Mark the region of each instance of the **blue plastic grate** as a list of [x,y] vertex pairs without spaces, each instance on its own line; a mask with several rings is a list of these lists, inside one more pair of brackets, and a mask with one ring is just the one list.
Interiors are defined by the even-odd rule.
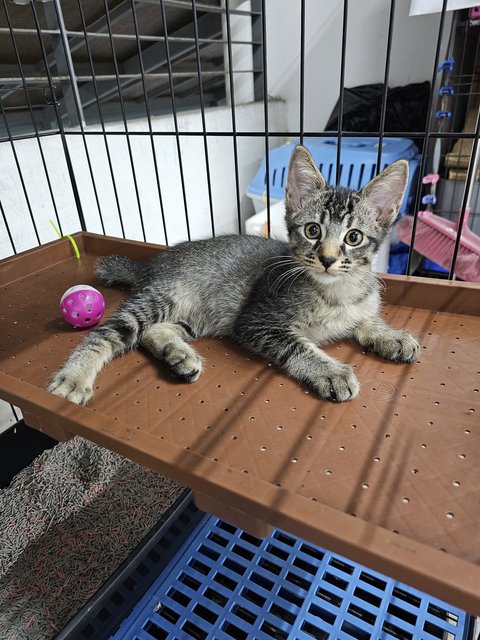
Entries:
[[[359,138],[342,137],[339,186],[359,190],[375,177],[378,151],[378,138]],[[409,161],[410,172],[407,190],[400,212],[408,212],[414,198],[420,157],[416,145],[409,139],[384,138],[382,153],[382,169],[396,160],[404,158]],[[286,183],[289,163],[292,152],[298,141],[270,150],[269,157],[270,199],[276,201],[283,199]],[[308,148],[328,184],[335,184],[338,139],[333,137],[325,138],[310,138],[306,137],[303,144]],[[248,187],[248,196],[255,198],[263,198],[266,194],[266,165],[265,159]]]
[[330,553],[276,529],[267,539],[259,540],[212,516],[206,516],[202,524],[122,625],[111,640],[353,640],[439,640],[466,640],[469,617],[464,612],[339,556]]

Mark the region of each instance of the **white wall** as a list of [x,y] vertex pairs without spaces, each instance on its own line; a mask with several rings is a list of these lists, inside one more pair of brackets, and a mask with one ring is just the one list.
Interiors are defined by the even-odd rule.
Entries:
[[[329,116],[338,99],[340,71],[343,12],[343,0],[306,0],[305,93],[305,130],[323,131]],[[266,0],[267,24],[268,79],[269,95],[281,97],[287,102],[289,131],[299,129],[300,56],[300,2],[289,0]],[[384,77],[390,3],[385,0],[358,0],[348,4],[348,31],[345,74],[345,87],[351,87],[370,83],[383,82]],[[396,3],[394,32],[392,48],[389,86],[393,87],[431,79],[438,31],[439,15],[408,17],[409,2],[402,0]],[[449,33],[451,16],[449,12],[444,28],[445,44]]]
[[[115,183],[126,236],[131,239],[142,239],[139,208],[135,192],[134,177],[125,135],[112,135],[123,130],[121,124],[108,127],[107,141],[102,134],[86,136],[86,144],[94,176],[92,183],[82,136],[68,135],[68,146],[88,231],[101,233],[100,212],[95,199],[95,183],[106,233],[118,237],[122,235],[114,189]],[[233,137],[212,135],[208,137],[208,145],[215,228],[216,233],[238,232]],[[190,228],[192,239],[211,236],[211,227],[203,136],[180,137],[181,155]],[[0,144],[0,198],[17,251],[23,251],[38,244],[11,145],[7,142]],[[184,205],[176,140],[174,135],[154,137],[160,185],[167,227],[168,240],[171,244],[187,239]],[[15,141],[14,145],[41,243],[57,238],[48,220],[55,220],[54,209],[36,139]],[[130,137],[133,162],[148,242],[165,242],[150,136],[135,136]],[[64,234],[78,231],[80,226],[60,136],[42,137],[41,144]],[[237,137],[237,147],[242,221],[254,212],[251,202],[245,195],[248,184],[256,173],[265,151],[264,137]],[[264,131],[263,105],[251,102],[236,109],[238,131]],[[207,131],[212,134],[231,130],[231,108],[217,108],[206,110]],[[180,132],[202,132],[200,114],[195,111],[178,115]],[[282,130],[286,129],[285,104],[277,101],[271,107],[272,126]],[[0,258],[13,254],[3,221],[0,217]],[[153,119],[153,130],[173,132],[172,118],[168,116]],[[129,126],[130,132],[147,130],[144,121],[134,121]],[[114,180],[109,169],[106,144],[109,150]]]

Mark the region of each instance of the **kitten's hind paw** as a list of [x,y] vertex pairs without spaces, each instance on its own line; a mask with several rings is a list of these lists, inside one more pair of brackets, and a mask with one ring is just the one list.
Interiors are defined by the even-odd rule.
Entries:
[[62,368],[57,373],[55,373],[48,387],[48,391],[58,396],[77,404],[84,405],[89,401],[93,394],[93,390],[90,384],[81,376],[67,375]]
[[191,383],[196,382],[200,376],[202,371],[202,361],[194,349],[185,343],[180,346],[175,344],[167,345],[164,351],[164,357],[166,365],[168,366],[176,377],[180,378],[186,382]]
[[197,381],[201,374],[202,370],[202,361],[200,357],[187,341],[191,337],[182,324],[159,323],[149,328],[142,337],[141,344],[144,347],[153,355],[164,362],[176,377],[180,378],[186,382],[191,383]]
[[348,365],[337,363],[333,364],[329,363],[322,370],[320,374],[315,381],[315,390],[321,397],[336,402],[340,402],[352,400],[359,393],[359,384],[353,372],[352,368]]

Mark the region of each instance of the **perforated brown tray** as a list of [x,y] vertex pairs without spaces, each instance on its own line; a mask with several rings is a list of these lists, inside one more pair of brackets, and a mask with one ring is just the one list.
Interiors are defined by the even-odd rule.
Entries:
[[77,433],[193,488],[199,506],[258,534],[266,533],[268,522],[408,583],[471,612],[480,615],[480,286],[469,284],[387,276],[384,315],[394,327],[406,327],[420,338],[421,352],[418,363],[406,365],[385,362],[348,341],[329,346],[329,353],[355,366],[361,385],[360,395],[351,403],[335,404],[319,400],[263,360],[255,358],[225,339],[203,340],[196,344],[206,361],[205,372],[194,386],[175,382],[158,362],[140,349],[110,363],[98,377],[94,398],[86,408],[77,406],[44,391],[49,378],[85,333],[67,326],[57,312],[60,295],[73,284],[86,283],[101,288],[107,300],[107,315],[116,308],[124,292],[101,287],[93,275],[95,256],[118,253],[146,259],[159,247],[87,234],[76,235],[82,257],[76,261],[67,240],[61,240],[0,262],[1,305],[0,310],[0,396],[22,407],[27,423],[57,437]]

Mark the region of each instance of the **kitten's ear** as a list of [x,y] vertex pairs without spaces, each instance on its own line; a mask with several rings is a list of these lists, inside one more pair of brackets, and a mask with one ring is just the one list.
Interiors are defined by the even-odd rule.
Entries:
[[404,196],[408,181],[409,169],[409,163],[405,160],[398,160],[387,167],[361,190],[360,194],[367,202],[372,207],[377,211],[377,221],[383,227],[388,229],[392,225],[395,220],[401,205]]
[[294,151],[290,160],[288,174],[285,196],[287,211],[294,212],[300,209],[305,199],[312,195],[317,191],[326,187],[326,183],[315,163],[310,153],[305,147],[297,146]]

